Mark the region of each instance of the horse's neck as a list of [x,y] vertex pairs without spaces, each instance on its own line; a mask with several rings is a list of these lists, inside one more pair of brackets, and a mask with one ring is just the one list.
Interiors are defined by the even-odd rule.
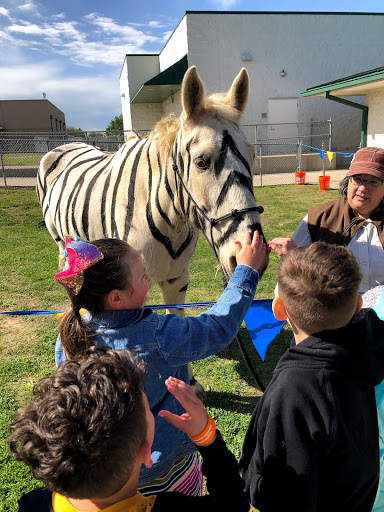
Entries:
[[192,228],[191,221],[191,213],[189,208],[187,210],[188,198],[184,190],[182,190],[182,185],[173,168],[174,163],[171,150],[169,153],[156,151],[156,146],[153,142],[148,141],[149,146],[144,149],[141,158],[143,162],[147,162],[149,176],[145,177],[144,173],[139,173],[142,180],[148,179],[148,192],[151,196],[152,211],[157,224],[164,225],[169,223],[179,231],[187,231]]

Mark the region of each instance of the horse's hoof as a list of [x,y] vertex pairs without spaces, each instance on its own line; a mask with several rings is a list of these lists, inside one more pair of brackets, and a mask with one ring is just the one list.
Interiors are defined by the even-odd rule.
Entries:
[[201,384],[193,377],[190,381],[190,385],[195,394],[204,404],[205,400],[206,402],[207,396],[206,392]]

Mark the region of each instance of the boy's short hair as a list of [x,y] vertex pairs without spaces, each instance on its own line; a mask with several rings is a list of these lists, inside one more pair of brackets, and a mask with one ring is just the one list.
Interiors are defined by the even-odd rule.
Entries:
[[308,246],[292,249],[282,256],[278,270],[278,293],[284,305],[290,319],[305,332],[312,333],[334,329],[347,324],[355,312],[359,287],[362,276],[356,259],[351,251],[345,246],[331,245],[324,242],[316,242]]
[[110,350],[106,347],[93,347],[60,365],[53,376],[41,380],[35,387],[36,400],[15,416],[11,428],[12,434],[9,441],[10,450],[14,458],[27,464],[31,469],[34,476],[50,490],[74,499],[105,498],[115,494],[129,479],[141,447],[146,438],[147,424],[142,388],[145,375],[144,362],[128,350]]

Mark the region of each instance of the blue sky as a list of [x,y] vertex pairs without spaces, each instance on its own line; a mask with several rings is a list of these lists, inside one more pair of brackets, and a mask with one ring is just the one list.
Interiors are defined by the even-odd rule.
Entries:
[[52,0],[0,0],[0,99],[41,99],[43,91],[49,100],[65,113],[67,126],[73,126],[85,129],[105,129],[110,120],[121,113],[119,78],[125,54],[130,53],[158,53],[186,10],[205,11],[259,11],[379,12],[383,12],[384,4],[382,0],[370,0],[369,5],[357,0],[323,0],[315,5],[303,0],[271,0],[267,2],[260,0],[177,0],[173,1],[159,0],[112,1]]

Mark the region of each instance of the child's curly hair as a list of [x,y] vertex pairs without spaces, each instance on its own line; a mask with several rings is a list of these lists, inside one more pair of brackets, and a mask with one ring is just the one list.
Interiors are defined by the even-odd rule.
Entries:
[[104,498],[115,494],[128,480],[141,447],[146,438],[147,424],[142,389],[145,373],[143,361],[128,350],[110,350],[106,347],[92,347],[87,351],[61,364],[53,376],[41,380],[34,388],[36,400],[14,416],[9,443],[12,456],[30,467],[34,476],[50,490],[75,499]]

